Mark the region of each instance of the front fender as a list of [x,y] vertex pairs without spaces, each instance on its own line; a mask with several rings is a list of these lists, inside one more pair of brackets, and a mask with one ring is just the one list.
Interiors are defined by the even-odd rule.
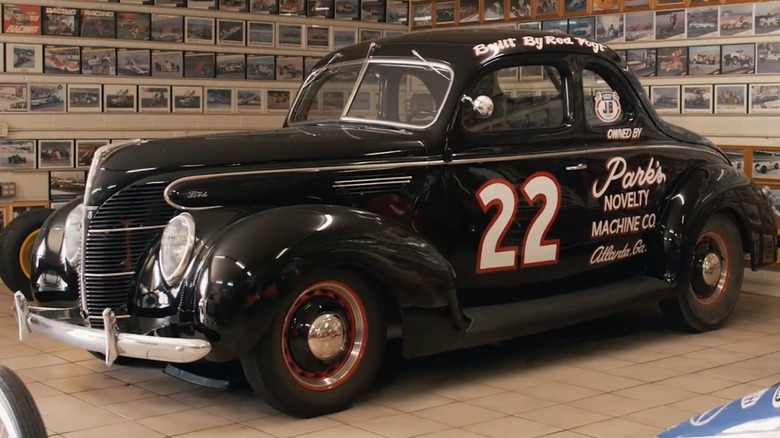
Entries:
[[256,344],[272,319],[281,297],[293,292],[290,284],[302,274],[322,267],[351,266],[375,277],[393,297],[401,310],[412,308],[441,309],[445,312],[454,312],[454,272],[443,256],[409,227],[380,215],[347,207],[320,205],[308,205],[276,208],[247,216],[226,227],[217,238],[206,244],[210,248],[200,254],[192,297],[196,299],[198,320],[206,334],[219,341],[213,350],[212,359],[236,357]]
[[33,254],[31,266],[31,278],[32,292],[36,301],[58,307],[63,306],[70,307],[75,305],[79,298],[79,288],[78,275],[75,269],[69,265],[65,259],[63,245],[65,224],[68,214],[77,206],[83,202],[83,198],[78,198],[55,210],[42,226],[40,233],[34,244]]
[[716,213],[724,214],[732,218],[742,237],[745,252],[751,254],[751,267],[756,270],[774,262],[777,249],[775,220],[769,200],[760,188],[745,175],[732,167],[721,163],[708,163],[693,169],[681,178],[668,198],[662,216],[660,232],[661,246],[664,257],[656,259],[656,263],[652,268],[655,273],[674,283],[680,275],[681,269],[687,262],[686,258],[690,255],[707,218]]

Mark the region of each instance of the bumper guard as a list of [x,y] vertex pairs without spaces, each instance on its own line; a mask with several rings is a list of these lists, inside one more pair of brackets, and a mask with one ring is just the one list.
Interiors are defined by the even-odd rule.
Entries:
[[[110,308],[104,309],[102,316],[105,329],[94,329],[61,321],[44,316],[55,313],[55,309],[29,307],[26,299],[22,292],[18,291],[14,294],[14,305],[19,331],[19,341],[24,341],[31,332],[39,333],[47,337],[66,344],[83,349],[104,354],[106,365],[112,365],[119,356],[175,363],[187,363],[196,361],[206,356],[212,350],[209,341],[194,339],[176,338],[119,333],[116,316]],[[62,309],[64,315],[69,309]]]

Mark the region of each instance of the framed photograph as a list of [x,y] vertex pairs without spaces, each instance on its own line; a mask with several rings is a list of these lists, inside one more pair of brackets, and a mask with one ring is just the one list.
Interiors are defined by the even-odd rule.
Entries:
[[559,5],[558,0],[534,0],[536,6],[535,10],[536,14],[536,17],[544,17],[549,16],[558,15],[559,11]]
[[745,150],[741,148],[726,148],[722,148],[724,152],[728,157],[733,167],[738,170],[742,173],[744,173],[745,155]]
[[492,2],[488,1],[484,1],[484,20],[487,21],[503,20],[505,18],[504,1],[496,1]]
[[102,85],[98,84],[69,84],[67,88],[68,98],[68,112],[86,112],[93,113],[102,111]]
[[76,168],[87,169],[91,166],[94,155],[97,149],[110,143],[108,142],[110,141],[102,139],[98,140],[89,140],[76,140]]
[[38,209],[49,208],[49,203],[44,201],[31,201],[27,202],[15,202],[8,205],[8,209],[5,213],[6,220],[9,222],[17,217],[23,213],[33,210]]
[[594,0],[593,3],[592,10],[594,13],[615,12],[619,11],[620,4],[619,0]]
[[650,0],[624,0],[624,10],[629,11],[641,10],[650,8]]
[[0,139],[0,169],[36,169],[36,141],[32,140]]
[[629,49],[626,53],[626,63],[638,77],[651,77],[656,75],[657,67],[657,56],[656,49]]
[[[758,43],[756,46],[756,51],[758,59],[756,69],[756,73],[775,73],[780,72],[780,43],[774,42],[770,43]],[[746,44],[742,46],[753,46],[753,44]]]
[[279,10],[278,0],[250,0],[249,3],[250,8],[250,12],[255,13],[277,14]]
[[675,10],[665,10],[655,12],[655,22],[656,40],[674,39],[685,38],[686,28],[686,11],[683,9],[679,9]]
[[27,83],[0,83],[0,112],[28,112],[28,87]]
[[274,46],[274,39],[275,35],[274,28],[274,23],[270,22],[261,22],[251,21],[247,23],[248,29],[248,40],[247,44],[250,46],[267,46],[271,47]]
[[150,39],[150,33],[151,23],[150,14],[146,13],[136,12],[119,11],[117,14],[117,38],[127,40],[137,40],[144,41]]
[[718,22],[719,18],[719,8],[717,7],[708,7],[687,9],[686,25],[687,31],[687,38],[712,37],[717,37],[719,30]]
[[[753,74],[756,68],[755,58],[756,46],[752,43],[747,44],[737,44],[721,45],[722,74]],[[779,67],[776,71],[780,71]]]
[[[360,20],[368,22],[386,22],[386,0],[362,0],[361,3]],[[454,21],[454,2],[451,2],[452,8],[452,18]]]
[[542,20],[542,30],[545,31],[554,32],[562,34],[568,34],[568,19],[551,19],[549,20]]
[[270,55],[259,55],[249,54],[246,58],[247,65],[246,69],[247,75],[247,79],[256,80],[275,80],[275,75],[276,65],[274,56]]
[[663,85],[659,86],[654,86],[650,88],[650,100],[658,114],[680,114],[680,87],[677,85]]
[[334,18],[334,7],[333,0],[306,0],[307,6],[307,17]]
[[[336,19],[353,20],[358,20],[358,0],[335,0],[335,13],[334,15]],[[428,5],[430,9],[430,4],[428,4]]]
[[687,74],[688,60],[688,47],[666,47],[657,49],[658,66],[657,71],[657,76],[681,76]]
[[336,28],[333,32],[333,45],[334,50],[336,50],[356,43],[356,29],[340,29]]
[[564,14],[583,15],[587,13],[588,5],[586,0],[564,0],[563,4],[564,6]]
[[303,58],[299,56],[298,57],[284,56],[277,56],[277,67],[276,80],[301,80],[303,75]]
[[596,16],[596,36],[595,34],[596,41],[607,43],[625,41],[625,29],[624,14],[610,14],[608,15],[600,15]]
[[117,76],[150,76],[150,65],[151,61],[150,56],[150,51],[147,49],[127,49],[121,48],[117,50]]
[[292,15],[305,16],[306,14],[305,0],[285,0],[279,2],[279,15]]
[[198,52],[191,52],[189,51],[184,53],[184,78],[215,78],[216,62],[214,53]]
[[638,13],[625,14],[625,39],[627,42],[636,41],[643,41],[652,40],[655,34],[654,31],[655,16],[653,12],[640,12]]
[[[432,5],[429,1],[429,3],[412,3],[412,24],[414,28],[427,27],[432,25]],[[339,0],[336,1],[337,7],[336,17],[338,18],[338,8]]]
[[80,47],[76,46],[58,46],[46,45],[44,48],[44,67],[43,72],[47,74],[79,74],[80,70],[81,58]]
[[715,84],[715,106],[714,108],[715,114],[747,114],[747,84]]
[[288,90],[268,90],[267,93],[268,110],[272,112],[285,112],[289,110],[291,104],[292,96],[292,91]]
[[204,9],[217,10],[217,0],[187,0],[187,7],[197,9]]
[[532,7],[531,6],[531,0],[509,0],[509,5],[508,14],[510,19],[524,19],[531,18]]
[[749,114],[780,114],[780,84],[750,84],[750,99]]
[[330,34],[331,28],[326,26],[312,25],[306,25],[306,39],[307,43],[306,45],[308,49],[329,50],[330,48]]
[[262,112],[263,106],[263,90],[259,88],[240,88],[236,90],[236,108],[238,113],[258,113]]
[[139,85],[139,112],[157,112],[166,113],[170,112],[171,96],[171,90],[170,86],[152,85]]
[[684,85],[682,88],[683,101],[682,112],[685,114],[697,113],[712,114],[713,110],[713,85]]
[[234,101],[233,96],[233,89],[227,88],[206,88],[205,92],[206,94],[206,100],[205,113],[229,113],[233,112]]
[[173,102],[173,113],[201,113],[203,109],[203,87],[181,86],[172,86]]
[[183,77],[184,68],[183,67],[183,52],[179,51],[157,50],[153,50],[151,55],[152,59],[152,77],[175,77],[179,78]]
[[151,40],[156,41],[174,43],[180,43],[184,41],[184,17],[179,15],[157,14],[151,14]]
[[216,77],[222,79],[246,79],[246,62],[245,55],[241,53],[220,53],[216,55]]
[[116,51],[114,48],[92,47],[85,47],[81,49],[81,73],[85,75],[104,76],[111,76],[116,75],[116,66],[117,62],[116,55]]
[[281,24],[277,24],[278,34],[277,42],[280,47],[288,47],[301,48],[303,42],[302,29],[302,25],[286,24]]
[[248,11],[248,7],[247,0],[219,0],[218,4],[219,6],[219,10],[224,11],[240,12],[244,12]]
[[14,4],[3,4],[3,34],[31,35],[40,35],[42,26],[41,11],[41,6],[34,5]]
[[718,45],[713,45],[709,46],[695,46],[689,47],[688,70],[688,75],[715,75],[720,73],[721,67],[721,47]]
[[322,58],[316,57],[304,57],[304,77],[306,77],[310,74],[314,67],[319,61]]
[[777,17],[777,11],[780,10],[780,1],[776,1],[772,2],[760,2],[754,3],[754,24],[755,34],[759,35],[764,34],[773,34],[780,33],[780,21]]
[[478,22],[480,18],[479,0],[460,0],[459,5],[459,23],[463,23]]
[[66,84],[29,84],[29,103],[30,111],[35,112],[66,112]]
[[87,172],[84,170],[67,170],[56,172],[49,172],[49,200],[54,201],[68,201],[76,198],[84,194],[87,182]]
[[776,148],[764,148],[760,149],[754,149],[752,153],[753,163],[753,176],[756,178],[778,180],[780,180],[780,149]]
[[185,17],[185,42],[189,43],[206,44],[214,44],[215,40],[215,22],[213,18],[193,17]]
[[38,140],[38,167],[42,169],[49,168],[74,168],[75,141],[71,140]]
[[589,17],[573,18],[568,19],[568,33],[573,36],[591,39],[595,37],[593,33],[596,21],[594,16]]
[[359,42],[364,42],[373,40],[378,39],[382,37],[380,30],[366,29],[359,29]]
[[753,4],[732,4],[730,5],[724,5],[720,6],[720,36],[724,37],[738,35],[750,35],[753,31]]
[[107,85],[104,86],[104,107],[106,112],[136,112],[137,106],[136,93],[137,95],[137,87],[134,85]]
[[41,45],[22,43],[5,43],[6,54],[5,56],[6,72],[11,73],[43,73],[42,58],[43,47]]
[[90,38],[113,39],[116,37],[116,28],[115,11],[102,10],[80,9],[81,16],[80,31],[82,37]]
[[235,20],[219,19],[217,23],[217,44],[224,45],[232,45],[245,46],[245,37],[246,33],[245,28],[245,21],[241,20]]
[[76,37],[80,35],[79,28],[80,21],[78,14],[78,9],[74,8],[52,7],[43,7],[42,28],[42,34],[52,36]]
[[187,0],[155,0],[154,4],[155,6],[174,7],[186,7],[187,5]]

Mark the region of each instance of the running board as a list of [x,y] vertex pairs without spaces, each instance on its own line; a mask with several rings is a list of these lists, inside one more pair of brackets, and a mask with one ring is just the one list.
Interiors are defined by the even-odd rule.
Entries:
[[506,340],[550,330],[617,313],[627,308],[673,296],[673,289],[668,283],[660,279],[645,277],[636,277],[629,280],[586,289],[571,293],[533,300],[504,304],[464,308],[463,313],[471,322],[464,335],[464,347],[469,347]]

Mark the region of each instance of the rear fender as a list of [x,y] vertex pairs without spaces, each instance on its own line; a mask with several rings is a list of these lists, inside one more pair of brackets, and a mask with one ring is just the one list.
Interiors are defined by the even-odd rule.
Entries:
[[[308,205],[277,208],[250,215],[231,224],[216,238],[205,244],[209,249],[201,254],[194,284],[198,320],[209,337],[220,340],[213,351],[214,360],[234,358],[256,344],[272,320],[281,299],[287,294],[295,292],[291,286],[298,277],[313,270],[338,266],[351,267],[381,283],[381,288],[393,298],[403,319],[405,313],[421,309],[444,312],[452,322],[461,313],[456,309],[454,274],[448,262],[429,244],[406,225],[376,214],[346,207],[322,205]],[[198,216],[209,213],[201,212],[195,217],[197,229]]]

